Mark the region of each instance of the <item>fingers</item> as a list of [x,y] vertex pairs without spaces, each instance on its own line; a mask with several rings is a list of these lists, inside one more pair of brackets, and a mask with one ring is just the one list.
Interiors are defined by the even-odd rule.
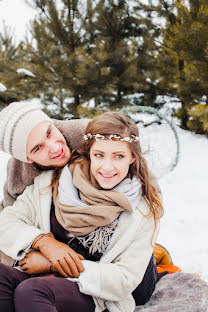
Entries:
[[74,264],[75,262],[76,268],[77,268],[79,272],[83,272],[84,271],[84,267],[81,261],[82,260],[84,260],[84,257],[82,255],[75,253],[71,253],[70,255],[73,260]]
[[84,271],[84,267],[81,261],[81,260],[85,260],[83,256],[77,253],[67,245],[63,243],[57,241],[54,244],[53,248],[49,248],[49,246],[45,246],[45,248],[41,249],[41,252],[44,257],[51,262],[52,265],[59,274],[64,277],[79,277],[80,273]]
[[62,260],[58,260],[54,263],[52,263],[52,265],[58,273],[62,276],[66,278],[69,277],[73,277],[72,273],[66,262]]
[[24,263],[25,264],[20,265],[21,270],[23,271],[27,271],[28,269],[28,265]]
[[72,257],[68,255],[69,256],[65,257],[65,260],[72,273],[73,277],[74,277],[78,278],[80,274],[79,271],[78,267],[76,263]]
[[84,260],[84,258],[81,254],[77,253],[78,256],[80,260]]
[[80,274],[79,272],[81,272],[85,269],[84,268],[78,256],[75,257],[76,260],[74,262],[74,259],[69,255],[67,255],[67,256],[57,260],[54,262],[52,262],[52,268],[55,268],[56,271],[60,273],[63,277],[74,277],[78,278]]
[[25,259],[18,261],[18,265],[21,266],[25,264],[26,264],[26,263]]

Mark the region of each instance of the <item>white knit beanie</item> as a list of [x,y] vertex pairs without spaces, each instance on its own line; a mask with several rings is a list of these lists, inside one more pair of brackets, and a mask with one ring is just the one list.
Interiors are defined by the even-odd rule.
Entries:
[[10,154],[16,158],[24,162],[28,162],[27,157],[26,151],[27,141],[29,135],[31,131],[35,126],[44,121],[52,121],[37,105],[26,102],[14,102],[9,105],[0,112],[0,150]]

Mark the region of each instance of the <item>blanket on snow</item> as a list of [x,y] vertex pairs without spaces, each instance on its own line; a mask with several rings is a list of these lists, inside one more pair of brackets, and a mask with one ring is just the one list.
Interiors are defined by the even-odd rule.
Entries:
[[145,305],[136,307],[135,312],[208,312],[208,284],[198,277],[190,273],[174,273],[163,276],[157,284],[154,292],[151,298]]

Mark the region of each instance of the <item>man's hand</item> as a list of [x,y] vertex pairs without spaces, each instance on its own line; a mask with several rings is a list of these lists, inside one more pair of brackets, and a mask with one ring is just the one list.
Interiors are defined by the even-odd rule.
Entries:
[[84,267],[81,260],[84,260],[84,257],[76,252],[66,244],[60,242],[55,239],[52,233],[48,233],[50,234],[45,234],[38,236],[32,244],[32,248],[40,251],[51,263],[53,269],[64,277],[79,277],[80,273],[84,271]]
[[31,252],[26,255],[24,259],[18,262],[19,265],[22,270],[29,275],[34,274],[49,273],[51,270],[51,265],[50,261],[43,256],[40,252],[36,251],[35,252]]

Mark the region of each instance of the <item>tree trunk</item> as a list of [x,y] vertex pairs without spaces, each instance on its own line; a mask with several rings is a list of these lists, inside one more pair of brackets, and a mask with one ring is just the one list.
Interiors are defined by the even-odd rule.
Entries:
[[188,130],[188,126],[187,123],[189,119],[188,111],[187,111],[186,107],[188,106],[187,103],[185,103],[181,101],[182,105],[181,112],[180,117],[181,115],[181,128],[186,129],[184,130]]

